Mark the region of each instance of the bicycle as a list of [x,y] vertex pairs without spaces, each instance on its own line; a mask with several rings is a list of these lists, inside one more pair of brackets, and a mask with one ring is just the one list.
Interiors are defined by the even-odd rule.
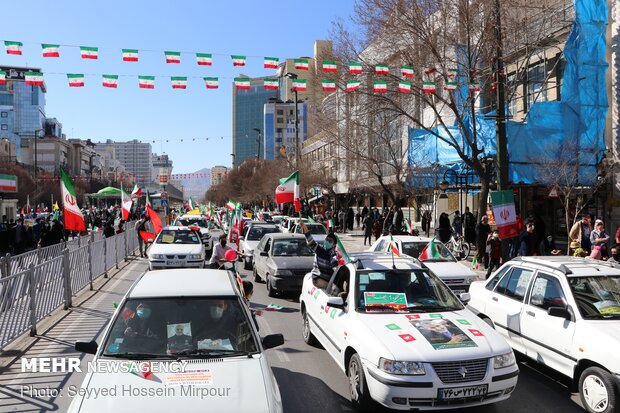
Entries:
[[467,243],[461,235],[453,231],[450,239],[445,245],[452,254],[459,260],[466,260],[469,256],[471,252],[471,247],[469,243]]

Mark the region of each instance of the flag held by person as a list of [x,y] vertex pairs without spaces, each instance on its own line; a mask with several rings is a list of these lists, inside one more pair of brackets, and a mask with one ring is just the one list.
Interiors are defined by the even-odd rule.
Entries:
[[122,219],[126,221],[128,221],[132,205],[132,200],[129,194],[126,193],[123,189],[122,182],[121,184],[121,197],[122,215]]
[[295,171],[288,177],[280,179],[280,185],[278,185],[275,191],[275,196],[277,204],[289,203],[290,202],[294,203],[295,209],[297,213],[301,210],[301,206],[299,194],[299,172]]
[[77,204],[76,194],[71,180],[62,168],[60,169],[61,179],[61,193],[63,204],[64,228],[67,230],[86,231],[85,221],[81,211]]

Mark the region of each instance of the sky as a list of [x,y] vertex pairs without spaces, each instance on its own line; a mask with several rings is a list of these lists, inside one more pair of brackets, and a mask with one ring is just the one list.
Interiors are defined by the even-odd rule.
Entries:
[[[15,6],[3,18],[0,40],[19,41],[23,43],[23,56],[12,56],[0,51],[0,66],[29,66],[42,68],[46,87],[46,117],[56,117],[63,125],[63,132],[70,138],[90,139],[95,142],[108,139],[123,141],[135,139],[151,143],[153,152],[168,154],[174,163],[173,173],[187,173],[216,165],[230,165],[232,148],[232,79],[241,73],[254,77],[275,74],[275,69],[263,69],[263,57],[292,58],[302,56],[312,56],[314,40],[328,38],[333,19],[348,19],[353,14],[354,0],[239,0],[234,2],[207,0],[177,0],[173,2],[135,0],[55,1],[32,0],[27,7]],[[60,58],[42,58],[41,43],[60,44]],[[66,73],[86,74],[84,88],[69,88]],[[80,59],[79,46],[99,47],[99,60]],[[118,89],[110,89],[101,87],[102,74],[119,74]],[[137,75],[155,75],[155,90],[139,89]],[[170,76],[188,76],[187,90],[175,90],[171,88]],[[140,49],[139,62],[123,62],[121,49]],[[182,51],[181,64],[166,64],[163,51]],[[197,66],[195,52],[213,54],[213,66]],[[229,57],[233,55],[248,55],[246,68],[234,68]],[[206,90],[202,77],[220,77],[219,90]]]

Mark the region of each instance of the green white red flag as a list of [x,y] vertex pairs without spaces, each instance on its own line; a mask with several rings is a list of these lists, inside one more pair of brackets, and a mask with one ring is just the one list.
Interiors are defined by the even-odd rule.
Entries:
[[84,85],[84,74],[67,74],[68,82],[70,87],[83,87]]
[[451,79],[453,79],[457,76],[458,72],[458,69],[453,68],[449,68],[451,69],[448,69],[447,77]]
[[435,67],[429,67],[424,70],[424,74],[427,75],[431,75],[436,73],[437,72],[437,68]]
[[245,66],[246,64],[246,56],[236,55],[232,55],[231,57],[233,65],[234,66]]
[[132,198],[136,198],[142,196],[143,194],[143,192],[141,188],[136,184],[135,184],[133,189],[131,195]]
[[103,87],[113,88],[117,88],[118,82],[118,75],[103,75],[102,78],[102,83]]
[[154,85],[155,77],[153,76],[140,76],[138,77],[139,83],[139,87],[141,88],[150,89],[154,89]]
[[77,203],[76,194],[71,180],[61,167],[60,171],[61,179],[61,195],[63,204],[64,224],[64,230],[86,231],[85,222],[81,211]]
[[334,80],[322,80],[322,90],[327,92],[336,90],[336,84]]
[[411,91],[411,82],[407,81],[399,81],[398,87],[398,91],[402,93],[410,93]]
[[59,45],[49,44],[42,44],[42,56],[48,58],[59,57]]
[[137,62],[138,60],[138,50],[136,49],[122,49],[122,59],[123,61],[132,62]]
[[399,257],[400,257],[400,252],[398,248],[397,244],[394,240],[392,235],[390,235],[390,247],[391,253]]
[[235,209],[235,205],[234,202],[230,201],[228,201],[225,206],[226,206],[227,209],[232,211],[233,210]]
[[361,83],[361,81],[359,80],[348,80],[346,84],[346,90],[347,92],[351,92],[356,90],[360,87]]
[[276,203],[279,204],[293,202],[295,206],[296,211],[300,211],[299,184],[299,172],[295,170],[289,177],[280,179],[280,184],[276,187],[275,193]]
[[219,82],[217,77],[206,77],[204,78],[205,84],[207,89],[217,89],[219,86]]
[[479,83],[473,82],[475,83],[470,83],[469,87],[469,91],[472,92],[477,92],[481,90],[480,85]]
[[245,78],[239,77],[234,79],[236,90],[249,90],[251,89],[250,82],[250,78]]
[[323,60],[322,64],[322,68],[323,72],[337,72],[337,65],[335,61],[329,60]]
[[212,54],[208,53],[196,53],[196,57],[197,63],[198,65],[211,66],[212,64]]
[[436,92],[436,86],[435,82],[424,82],[423,85],[423,92],[427,94],[432,94]]
[[166,63],[171,64],[180,64],[181,57],[181,53],[179,52],[167,51],[163,52],[165,53]]
[[196,204],[194,202],[192,197],[190,195],[187,205],[189,211],[194,211],[192,210],[196,209]]
[[336,252],[339,266],[340,265],[344,265],[350,262],[351,261],[349,256],[345,248],[340,239],[337,235],[333,234],[336,238]]
[[432,259],[436,259],[441,258],[441,256],[438,250],[435,242],[435,238],[433,238],[424,248],[420,254],[419,258],[417,258],[421,261]]
[[98,48],[96,47],[91,47],[81,46],[80,48],[81,58],[86,59],[98,59]]
[[264,89],[267,90],[278,90],[279,82],[277,78],[265,78],[264,81]]
[[0,70],[0,85],[2,85],[6,84],[6,72],[2,70]]
[[414,76],[413,67],[413,66],[408,65],[404,65],[400,67],[402,77],[411,78]]
[[294,59],[294,68],[298,70],[309,70],[309,66],[308,59]]
[[129,194],[128,194],[123,190],[123,186],[121,181],[121,199],[122,215],[122,219],[126,221],[128,220],[132,205],[132,200]]
[[493,208],[493,214],[500,238],[505,239],[515,237],[519,235],[518,225],[516,217],[516,213],[513,190],[508,190],[506,191],[497,191],[491,192],[491,201]]
[[450,91],[452,90],[456,90],[457,88],[457,83],[453,81],[447,81],[444,86],[444,90]]
[[376,93],[383,93],[387,92],[387,82],[385,81],[374,81],[373,84],[373,91]]
[[4,44],[5,44],[6,52],[7,54],[16,55],[22,55],[22,48],[23,44],[22,42],[10,41],[5,41]]
[[186,89],[187,87],[187,77],[171,77],[171,84],[173,89]]
[[413,227],[412,227],[410,219],[405,219],[404,223],[407,234],[411,235],[413,232]]
[[37,72],[27,71],[29,72],[25,72],[25,84],[27,85],[38,86],[42,86],[43,84],[43,75],[41,72]]
[[292,87],[294,91],[306,91],[307,89],[307,80],[305,79],[296,79],[292,80]]
[[352,61],[350,62],[349,63],[349,73],[352,74],[361,74],[362,72],[362,64],[358,62]]
[[279,59],[274,57],[264,57],[264,68],[268,68],[277,69],[279,64]]
[[387,64],[377,64],[375,67],[375,73],[381,75],[388,75],[389,73],[389,68]]

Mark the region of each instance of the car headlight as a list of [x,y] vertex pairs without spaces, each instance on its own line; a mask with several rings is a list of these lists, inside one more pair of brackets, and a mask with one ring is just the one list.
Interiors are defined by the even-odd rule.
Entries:
[[496,369],[509,367],[515,364],[516,362],[515,356],[513,351],[509,351],[511,352],[507,353],[497,356],[494,357],[494,368]]
[[200,259],[202,258],[202,254],[188,254],[188,259]]
[[162,254],[151,254],[150,257],[151,259],[158,260],[165,259],[165,256]]
[[476,278],[474,277],[466,277],[465,280],[466,284],[470,284],[476,280]]
[[403,361],[396,361],[383,358],[379,358],[379,368],[384,371],[391,374],[404,375],[424,375],[426,374],[423,362]]
[[294,273],[290,270],[277,270],[276,272],[276,276],[292,276],[293,274]]

